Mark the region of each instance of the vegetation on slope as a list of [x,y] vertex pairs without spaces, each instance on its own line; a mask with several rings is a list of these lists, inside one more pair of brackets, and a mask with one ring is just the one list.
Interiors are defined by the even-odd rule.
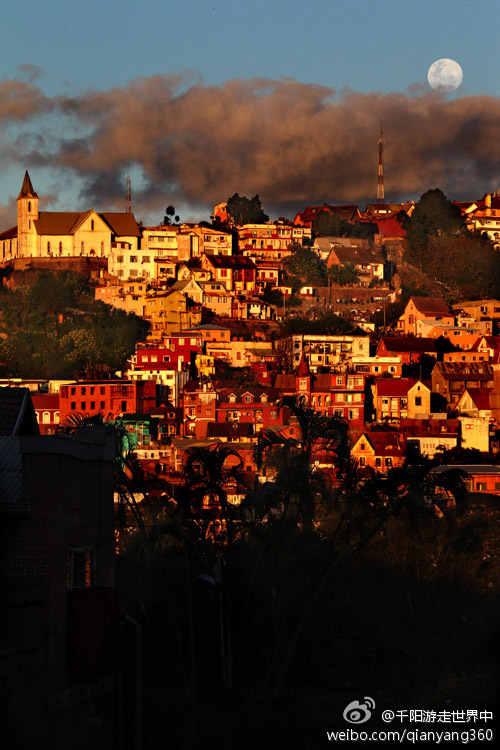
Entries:
[[0,348],[0,371],[3,376],[38,377],[49,377],[55,375],[73,376],[75,372],[97,365],[104,371],[112,372],[123,367],[127,358],[134,350],[136,341],[143,339],[147,332],[148,324],[136,316],[114,308],[94,299],[93,291],[86,277],[70,272],[53,273],[45,271],[33,275],[33,282],[13,290],[2,289],[0,293],[0,330],[2,337]]

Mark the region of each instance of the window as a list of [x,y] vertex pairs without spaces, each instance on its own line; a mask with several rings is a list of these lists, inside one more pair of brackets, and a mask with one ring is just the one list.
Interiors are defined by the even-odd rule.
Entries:
[[75,387],[71,387],[70,391],[71,395],[75,395],[76,393],[76,389]]
[[94,229],[94,221],[92,218],[91,223],[91,231],[95,230]]
[[82,401],[81,404],[81,410],[85,410],[86,408],[86,401]]
[[47,424],[50,423],[50,414],[47,410],[46,412],[43,412],[42,420],[43,424]]
[[137,256],[130,256],[130,262],[133,263],[137,263],[138,261],[138,260]]
[[117,255],[117,263],[123,263],[124,257],[123,255],[119,255],[118,257]]
[[392,468],[393,462],[392,457],[386,457],[385,462],[386,467],[388,468]]
[[49,240],[47,243],[47,251],[49,255],[51,250],[51,245]]
[[67,562],[68,562],[67,577],[67,588],[71,590],[75,588],[86,588],[96,586],[96,552],[94,547],[88,547],[84,548],[69,548]]
[[422,404],[422,398],[419,396],[418,395],[415,399],[415,405],[417,406],[421,406]]
[[375,460],[375,466],[378,468],[380,468],[382,464],[382,460],[381,457],[376,457]]
[[90,408],[91,410],[95,410],[96,408],[96,403],[95,401],[91,401],[90,404]]
[[86,387],[81,387],[81,396],[86,395]]
[[122,402],[121,400],[121,410],[122,412],[126,412],[127,410],[127,401],[123,400]]
[[72,401],[70,405],[71,410],[74,411],[76,410],[76,402]]

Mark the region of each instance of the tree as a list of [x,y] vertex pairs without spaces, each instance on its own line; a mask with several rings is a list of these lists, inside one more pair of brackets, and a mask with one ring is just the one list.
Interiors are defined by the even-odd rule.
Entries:
[[331,283],[336,285],[343,286],[350,284],[356,284],[359,276],[354,264],[348,263],[344,265],[337,265],[331,266],[328,270],[328,276]]
[[[237,451],[220,443],[212,447],[194,447],[186,451],[187,459],[184,469],[185,493],[192,510],[200,513],[204,507],[208,508],[208,514],[211,519],[221,513],[226,526],[228,541],[232,544],[233,536],[233,509],[228,500],[229,490],[238,490],[244,487],[243,478],[243,462]],[[188,513],[191,509],[185,508]]]
[[241,226],[245,224],[254,223],[260,224],[269,222],[269,218],[264,212],[258,194],[249,199],[236,193],[231,197],[227,199],[227,212],[230,216],[234,225]]
[[432,189],[423,194],[415,206],[411,216],[406,216],[403,222],[403,226],[406,231],[406,237],[407,247],[406,258],[420,269],[424,271],[430,256],[429,251],[429,245],[431,238],[457,236],[465,230],[465,223],[458,206],[449,201],[440,189]]
[[287,274],[292,277],[292,285],[297,289],[306,284],[310,284],[319,285],[323,283],[326,275],[326,265],[313,250],[297,244],[292,247],[292,254],[286,259],[285,264]]
[[314,235],[319,236],[351,237],[364,238],[373,238],[374,230],[374,225],[362,225],[342,220],[336,213],[326,208],[317,214],[314,220]]
[[179,216],[177,215],[176,214],[174,206],[170,205],[166,207],[165,215],[163,220],[163,224],[166,226],[170,226],[172,223],[172,217],[175,217],[175,222],[178,223],[179,221]]
[[302,403],[292,405],[291,410],[299,423],[299,434],[296,438],[289,437],[282,432],[270,429],[262,430],[254,453],[258,466],[264,466],[275,474],[273,486],[277,503],[283,515],[293,512],[306,528],[311,528],[316,516],[317,507],[329,494],[329,472],[318,464],[339,464],[348,457],[347,423],[342,419],[325,415]]

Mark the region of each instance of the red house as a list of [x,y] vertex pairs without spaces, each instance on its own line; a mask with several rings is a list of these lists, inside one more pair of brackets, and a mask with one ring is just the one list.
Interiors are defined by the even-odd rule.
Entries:
[[157,384],[153,381],[132,381],[116,380],[114,381],[81,381],[61,386],[60,391],[60,416],[61,422],[68,413],[76,412],[86,414],[101,414],[114,418],[126,413],[133,414],[144,414],[153,410],[157,405]]
[[52,394],[40,393],[33,393],[31,396],[41,435],[46,435],[55,434],[57,428],[60,420],[60,398],[59,393]]
[[383,336],[377,348],[376,356],[381,357],[397,356],[401,358],[402,364],[406,365],[419,362],[423,354],[435,357],[437,357],[436,343],[435,339],[422,337],[410,336]]

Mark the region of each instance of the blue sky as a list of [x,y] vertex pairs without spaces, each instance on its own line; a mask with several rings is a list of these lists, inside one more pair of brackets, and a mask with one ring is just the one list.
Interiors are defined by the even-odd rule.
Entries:
[[[500,4],[495,0],[436,0],[411,4],[393,0],[359,0],[355,3],[335,0],[284,1],[194,0],[166,4],[155,0],[140,3],[84,0],[78,3],[56,0],[43,4],[29,0],[3,8],[0,80],[30,86],[23,96],[45,98],[42,108],[2,118],[0,91],[0,144],[4,165],[0,183],[0,200],[5,218],[9,216],[8,200],[16,195],[27,166],[38,190],[51,196],[50,208],[78,208],[93,202],[89,187],[98,185],[95,200],[107,202],[103,209],[117,201],[117,179],[122,174],[116,162],[101,170],[97,180],[92,177],[100,151],[81,169],[61,156],[61,147],[93,134],[91,149],[107,108],[137,79],[184,75],[171,94],[181,106],[185,90],[191,92],[191,109],[207,106],[206,97],[193,98],[199,87],[224,93],[224,107],[232,107],[226,91],[228,80],[264,78],[276,83],[291,79],[306,87],[294,92],[295,100],[308,97],[314,86],[325,86],[321,106],[333,100],[338,108],[351,93],[360,95],[359,116],[365,116],[375,93],[381,94],[379,115],[384,117],[389,161],[391,142],[401,133],[391,134],[392,95],[427,100],[430,94],[427,79],[428,66],[441,56],[458,60],[465,74],[461,88],[442,103],[449,119],[453,101],[481,97],[483,121],[489,120],[484,106],[497,103],[500,92],[498,37],[500,29]],[[148,201],[147,190],[164,191],[166,203],[174,201],[185,217],[207,210],[216,193],[209,189],[211,167],[196,177],[207,193],[184,184],[181,164],[162,182],[151,166],[152,156],[137,152],[132,160],[132,174],[144,218],[153,221],[162,198]],[[311,195],[311,200],[353,200],[355,189],[332,181]],[[261,178],[262,185],[245,178],[239,192],[253,188],[277,206],[279,186]],[[484,175],[485,189],[491,189],[492,170],[480,171],[487,154],[480,154],[471,166],[475,187]],[[309,193],[283,186],[283,207],[299,204]],[[422,182],[398,180],[397,194],[420,190]],[[337,137],[363,139],[367,131],[351,133],[346,122]],[[255,168],[239,155],[232,165],[242,171]],[[273,154],[288,134],[282,126],[273,144]],[[224,171],[229,190],[238,189],[239,181],[230,179],[229,164]],[[95,117],[95,95],[99,91],[106,100]],[[451,189],[464,190],[464,167]],[[311,159],[311,183],[318,179],[316,157]],[[151,117],[152,99],[148,94],[143,117]],[[78,101],[79,116],[67,114],[75,97]],[[133,154],[133,135],[116,132],[114,137],[131,139],[129,150]],[[262,144],[254,144],[257,162],[263,158]],[[356,119],[356,102],[350,104],[348,117]],[[360,188],[359,199],[369,198],[368,188]],[[187,123],[185,139],[199,141],[200,135],[190,136]],[[272,100],[262,93],[255,106],[263,99],[270,108]],[[139,98],[151,86],[135,87]],[[437,179],[440,173],[436,165],[428,178]],[[307,130],[295,140],[303,146]],[[33,158],[36,148],[43,153],[43,159]],[[243,143],[232,146],[242,155]],[[169,118],[175,116],[175,108],[166,110]],[[269,110],[261,119],[269,124]],[[164,144],[156,145],[161,158]],[[207,137],[206,151],[213,148]],[[206,123],[207,134],[214,123]],[[459,115],[464,118],[465,104]],[[401,115],[396,118],[402,128]]]

